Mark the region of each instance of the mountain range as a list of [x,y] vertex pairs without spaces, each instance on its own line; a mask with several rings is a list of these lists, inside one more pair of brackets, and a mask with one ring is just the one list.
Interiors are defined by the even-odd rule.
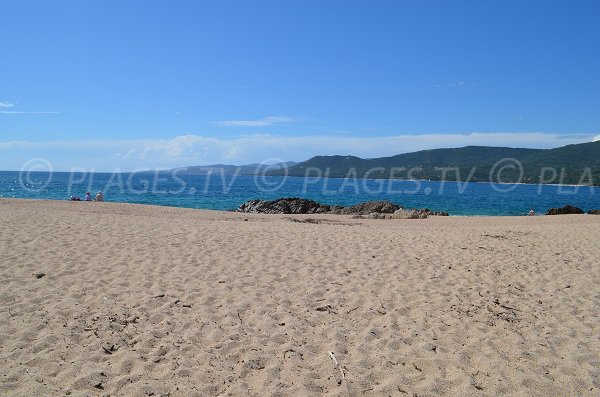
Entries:
[[263,172],[272,176],[325,177],[343,178],[347,177],[366,178],[415,179],[507,183],[552,183],[590,185],[600,185],[600,141],[587,143],[574,144],[552,149],[537,149],[479,146],[470,146],[459,148],[449,148],[426,150],[386,157],[365,159],[349,155],[316,156],[299,163],[282,163],[265,168],[265,165],[253,164],[242,166],[218,165],[198,167],[187,167],[185,173],[196,174],[215,172],[223,172],[232,175],[239,169],[238,175],[250,175]]

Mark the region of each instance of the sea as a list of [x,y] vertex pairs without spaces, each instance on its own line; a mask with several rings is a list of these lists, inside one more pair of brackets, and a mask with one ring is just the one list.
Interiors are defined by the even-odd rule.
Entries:
[[0,171],[0,198],[15,198],[69,200],[73,195],[82,198],[88,190],[93,195],[101,190],[107,201],[217,210],[233,210],[246,201],[252,199],[275,199],[283,197],[301,197],[332,205],[350,205],[373,200],[387,200],[407,208],[428,208],[435,211],[447,211],[450,215],[471,216],[502,216],[525,215],[532,209],[538,214],[543,214],[550,208],[570,204],[586,210],[600,209],[600,187],[556,185],[507,184],[469,182],[408,180],[313,178],[213,174],[207,175],[184,175],[162,172],[113,173],[67,172],[24,172]]

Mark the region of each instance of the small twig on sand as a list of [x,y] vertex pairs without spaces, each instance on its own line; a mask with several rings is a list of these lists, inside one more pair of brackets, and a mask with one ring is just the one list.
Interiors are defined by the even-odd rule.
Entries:
[[339,364],[333,353],[334,352],[328,352],[329,355],[333,361],[335,365],[339,370],[342,376],[342,379],[345,379],[345,375],[343,370]]
[[240,324],[243,324],[242,318],[241,318],[239,310],[237,312],[237,316],[240,322]]
[[520,311],[522,311],[518,309],[513,307],[501,304],[497,298],[493,301],[493,302],[499,306],[506,309],[511,310]]
[[387,314],[387,310],[381,301],[380,300],[380,305],[383,310],[384,311],[377,309],[374,310],[381,315],[383,315]]

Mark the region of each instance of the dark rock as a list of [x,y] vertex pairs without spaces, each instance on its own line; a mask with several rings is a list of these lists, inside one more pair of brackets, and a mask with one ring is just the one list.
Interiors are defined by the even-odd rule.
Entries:
[[341,214],[346,215],[368,215],[372,213],[387,213],[392,214],[401,207],[388,201],[371,201],[362,203],[353,206],[341,208]]
[[238,212],[253,213],[276,214],[308,214],[327,213],[331,211],[332,207],[328,205],[323,205],[315,201],[299,198],[283,198],[272,201],[264,200],[250,200],[242,204],[236,211]]
[[[402,207],[388,201],[372,201],[346,207],[321,204],[315,201],[301,198],[282,198],[273,201],[265,200],[250,200],[242,204],[234,211],[246,213],[281,214],[333,214],[352,215],[356,217],[365,216],[376,219],[392,218],[392,215]],[[428,216],[448,216],[448,212],[435,212],[425,208],[420,210],[406,210],[416,212],[417,217],[424,218]]]
[[426,214],[428,216],[449,216],[448,212],[442,211],[433,211],[427,208],[422,209],[418,210],[420,215],[422,214]]
[[546,215],[555,215],[576,214],[584,214],[584,211],[580,208],[569,205],[567,205],[561,208],[552,208],[547,211]]
[[332,214],[367,214],[371,212],[393,212],[392,208],[397,206],[388,202],[369,202],[350,207],[334,206],[319,203],[315,201],[301,198],[283,198],[272,201],[264,200],[250,200],[244,203],[236,210],[237,212],[275,214],[323,214],[327,213]]
[[593,215],[600,215],[600,210],[590,210],[589,209],[588,214]]
[[330,208],[329,213],[332,214],[340,215],[342,210],[345,208],[342,206],[330,206]]

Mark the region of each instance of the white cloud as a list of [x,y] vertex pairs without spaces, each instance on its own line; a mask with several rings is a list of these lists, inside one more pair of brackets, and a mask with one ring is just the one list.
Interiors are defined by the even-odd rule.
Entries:
[[0,114],[12,114],[16,115],[31,114],[58,114],[61,112],[55,111],[31,111],[11,110],[4,110],[6,109],[10,109],[16,106],[12,103],[5,101],[0,101]]
[[261,134],[224,138],[207,137],[198,135],[183,135],[168,139],[128,140],[82,140],[60,141],[16,141],[0,142],[0,170],[17,170],[31,158],[40,157],[49,160],[55,170],[68,170],[74,167],[93,168],[98,171],[111,171],[115,168],[130,170],[141,167],[155,169],[172,168],[193,165],[203,165],[220,163],[241,164],[264,162],[274,158],[299,161],[304,160],[316,155],[350,154],[365,158],[388,156],[425,149],[461,147],[471,145],[500,146],[538,148],[552,148],[574,143],[590,142],[600,136],[564,135],[549,133],[474,133],[465,134],[436,134],[371,137],[311,136],[286,136]]
[[3,110],[1,109],[6,109],[13,108],[15,105],[12,103],[5,101],[0,101],[0,114],[20,114],[18,115],[27,114],[58,114],[61,112],[55,111],[30,111],[10,110]]
[[0,114],[58,114],[61,112],[55,111],[0,111]]
[[231,127],[262,127],[288,123],[292,122],[294,120],[292,118],[284,116],[268,116],[261,119],[253,120],[234,120],[220,121],[216,123],[218,126]]
[[458,89],[463,90],[468,87],[470,87],[476,85],[475,83],[463,80],[459,80],[459,81],[450,82],[446,83],[437,83],[432,86],[437,89],[444,88]]
[[594,137],[592,141],[595,142],[600,141],[600,135],[598,135]]

